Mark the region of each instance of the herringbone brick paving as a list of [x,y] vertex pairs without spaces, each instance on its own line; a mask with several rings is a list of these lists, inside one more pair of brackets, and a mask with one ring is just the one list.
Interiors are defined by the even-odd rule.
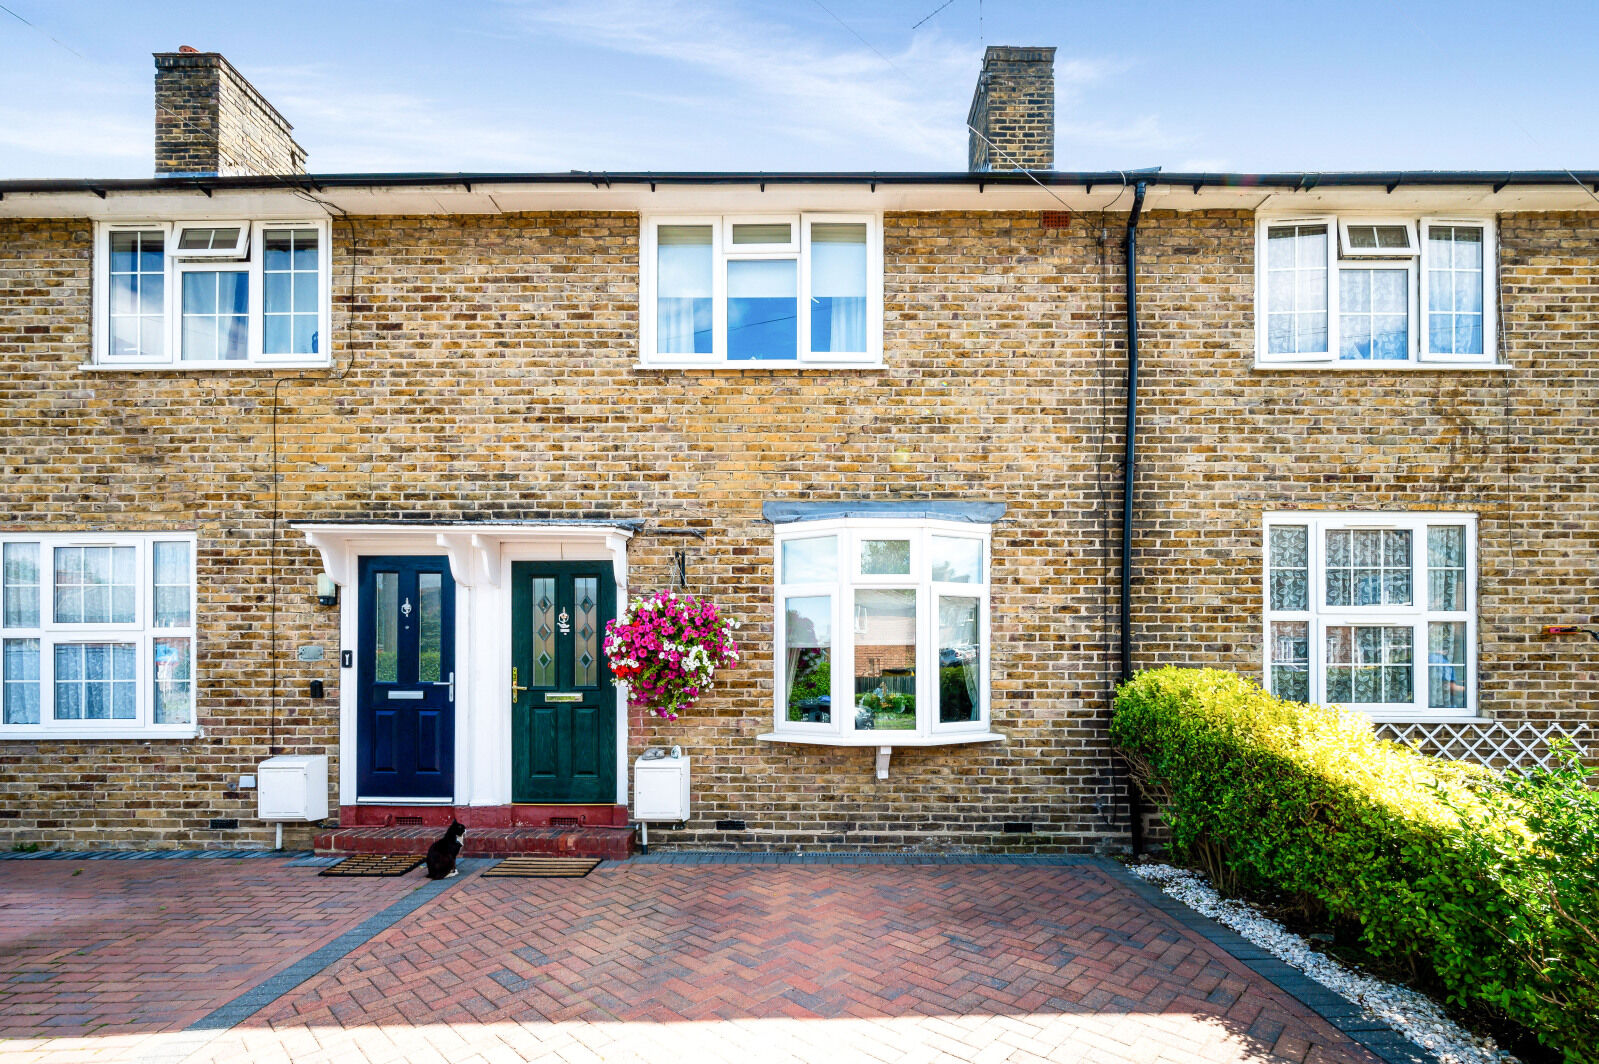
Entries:
[[[688,1060],[698,1061],[1065,1062],[1176,1064],[1253,1061],[1370,1064],[1374,1059],[1307,1009],[1092,866],[700,865],[606,864],[583,880],[485,880],[473,875],[231,1030],[214,1036],[157,1034],[140,1041],[82,1037],[11,1042],[19,1061],[138,1060],[346,1062]],[[328,883],[306,868],[278,870],[299,878],[308,896]],[[376,888],[420,884],[409,878],[360,884]]]

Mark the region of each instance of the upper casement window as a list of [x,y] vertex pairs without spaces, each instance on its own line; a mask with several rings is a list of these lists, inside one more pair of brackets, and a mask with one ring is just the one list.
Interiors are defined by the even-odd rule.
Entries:
[[864,518],[801,522],[780,526],[776,541],[775,739],[847,745],[927,745],[989,739],[989,528],[953,521]]
[[197,732],[195,705],[195,538],[189,533],[122,534],[7,534],[0,544],[0,738],[104,738],[191,737]]
[[795,214],[767,216],[651,216],[644,219],[641,261],[641,362],[648,366],[848,365],[875,364],[881,361],[882,304],[880,219],[872,215]]
[[1475,716],[1476,617],[1475,522],[1473,515],[1365,513],[1287,512],[1268,516],[1265,523],[1265,683],[1278,697],[1345,706],[1386,719]]
[[182,368],[187,369],[320,365],[328,363],[330,233],[326,221],[274,222],[212,221],[198,222],[102,225],[97,233],[95,363],[102,366]]
[[1344,217],[1273,218],[1260,223],[1257,252],[1257,338],[1259,363],[1279,365],[1364,366],[1494,365],[1495,233],[1491,219]]

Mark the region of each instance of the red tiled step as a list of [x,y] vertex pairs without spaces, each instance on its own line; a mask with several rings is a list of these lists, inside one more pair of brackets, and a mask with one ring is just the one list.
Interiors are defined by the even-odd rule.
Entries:
[[[463,839],[462,856],[475,857],[536,854],[626,859],[634,848],[634,830],[630,827],[589,826],[577,828],[522,827],[502,828],[470,828]],[[317,854],[423,854],[442,833],[437,827],[353,827],[336,829],[315,836],[313,846]]]

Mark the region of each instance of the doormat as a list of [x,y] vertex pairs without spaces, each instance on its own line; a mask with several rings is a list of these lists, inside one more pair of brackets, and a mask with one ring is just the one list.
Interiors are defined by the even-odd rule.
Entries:
[[321,877],[394,877],[404,875],[424,862],[425,858],[414,854],[394,855],[360,854],[348,858],[319,872]]
[[509,857],[497,865],[483,872],[483,877],[524,878],[585,878],[601,861],[595,858]]

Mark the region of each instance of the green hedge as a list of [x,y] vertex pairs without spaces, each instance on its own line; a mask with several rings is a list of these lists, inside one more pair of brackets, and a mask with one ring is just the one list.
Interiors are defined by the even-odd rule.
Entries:
[[1357,929],[1366,951],[1435,981],[1453,1003],[1520,1024],[1572,1062],[1599,1060],[1599,799],[1574,755],[1557,771],[1501,777],[1485,769],[1423,756],[1408,747],[1377,739],[1362,715],[1279,700],[1231,672],[1166,668],[1142,673],[1119,689],[1110,733],[1167,826],[1178,857],[1200,865],[1225,890],[1270,889],[1297,900],[1307,914]]

